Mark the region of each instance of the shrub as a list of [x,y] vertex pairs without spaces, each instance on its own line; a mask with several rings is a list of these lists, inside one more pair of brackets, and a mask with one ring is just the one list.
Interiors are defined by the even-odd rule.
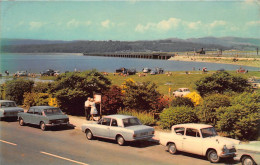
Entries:
[[201,96],[197,93],[196,92],[192,92],[183,97],[190,98],[193,103],[194,106],[197,106],[203,103],[201,102],[203,101]]
[[143,112],[139,112],[138,110],[138,112],[134,110],[120,110],[119,109],[118,114],[121,114],[133,116],[137,117],[142,123],[142,124],[149,125],[155,125],[156,121],[154,118],[153,114],[151,113]]
[[33,86],[32,92],[39,93],[49,93],[49,92],[51,89],[52,84],[51,83],[41,82],[37,82],[36,84],[35,82],[34,88]]
[[163,110],[163,111],[160,115],[160,119],[159,124],[161,128],[166,129],[170,129],[173,125],[185,123],[194,123],[198,122],[198,118],[197,117],[194,109],[190,107],[180,106],[182,107],[171,107]]
[[213,94],[204,98],[203,104],[197,108],[197,114],[201,122],[213,125],[215,125],[217,121],[217,115],[216,110],[220,107],[226,107],[230,106],[230,101],[229,97],[226,96],[221,94]]
[[45,93],[25,93],[24,96],[24,106],[28,108],[28,107],[35,106],[39,106],[48,105],[49,99],[49,94]]
[[30,80],[20,79],[16,79],[8,81],[6,83],[5,91],[6,99],[15,101],[18,105],[22,105],[23,103],[23,96],[25,92],[31,92],[31,91],[33,87],[34,82]]
[[218,129],[226,134],[231,137],[236,138],[243,140],[253,140],[258,138],[259,136],[260,120],[260,94],[258,93],[250,94],[252,93],[244,93],[237,96],[235,96],[231,102],[231,106],[229,107],[222,107],[217,110],[218,118],[217,127]]
[[194,107],[194,105],[190,98],[184,97],[176,97],[176,98],[172,100],[171,105],[173,107],[181,106]]
[[248,80],[239,76],[235,76],[231,75],[227,72],[218,72],[203,78],[195,82],[196,88],[196,89],[200,94],[203,97],[208,94],[213,93],[218,93],[222,94],[225,92],[230,91],[237,92],[241,93],[245,91],[249,91],[251,90],[250,87],[251,85],[246,81]]

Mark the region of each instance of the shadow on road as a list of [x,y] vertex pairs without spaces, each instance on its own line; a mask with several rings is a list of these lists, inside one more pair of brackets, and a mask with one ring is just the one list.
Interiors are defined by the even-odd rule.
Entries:
[[[58,126],[46,127],[46,130],[44,131],[61,131],[74,129],[75,126],[71,125],[67,126]],[[34,128],[40,129],[40,126],[39,125],[29,124],[28,123],[24,126],[28,126]]]
[[11,122],[17,122],[18,121],[17,117],[9,117],[7,118],[1,118],[0,121]]
[[[202,156],[194,154],[184,152],[180,152],[180,151],[175,154],[176,155],[181,155],[194,158],[197,159],[208,161],[206,157],[204,156]],[[219,163],[224,163],[225,165],[229,165],[240,164],[240,162],[236,161],[232,158],[222,158]],[[168,150],[165,151],[168,152]]]

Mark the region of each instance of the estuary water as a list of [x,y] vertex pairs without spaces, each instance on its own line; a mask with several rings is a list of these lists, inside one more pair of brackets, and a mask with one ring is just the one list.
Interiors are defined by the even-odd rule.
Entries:
[[[74,71],[75,69],[78,71],[97,69],[98,71],[111,72],[115,72],[115,70],[122,67],[129,68],[135,68],[137,71],[141,71],[143,68],[147,67],[152,69],[158,67],[162,68],[166,71],[192,71],[193,67],[197,70],[205,67],[209,70],[217,70],[221,69],[230,70],[236,70],[242,67],[237,65],[223,64],[210,63],[202,62],[189,62],[166,60],[156,60],[146,59],[126,58],[106,57],[88,56],[84,56],[80,54],[28,54],[24,53],[22,54],[8,53],[6,54],[0,54],[0,62],[1,68],[0,73],[4,73],[6,69],[12,74],[19,70],[21,70],[33,73],[39,73],[45,70],[49,69],[58,70],[62,72],[69,71]],[[254,67],[241,66],[245,69],[251,71],[258,71],[260,68]]]

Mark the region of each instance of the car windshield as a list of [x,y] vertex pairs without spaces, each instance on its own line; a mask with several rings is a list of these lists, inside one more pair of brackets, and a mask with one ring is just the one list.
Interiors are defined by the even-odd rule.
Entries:
[[51,115],[56,115],[63,114],[62,111],[58,108],[54,108],[50,109],[46,109],[44,110],[44,114],[48,116]]
[[4,102],[0,103],[0,105],[1,108],[8,107],[16,107],[16,106],[15,102]]
[[201,129],[202,137],[204,138],[217,136],[217,132],[216,132],[214,127],[208,127],[210,128],[205,128]]
[[123,119],[124,128],[125,127],[126,127],[138,125],[142,125],[140,121],[136,118],[125,118],[127,119]]

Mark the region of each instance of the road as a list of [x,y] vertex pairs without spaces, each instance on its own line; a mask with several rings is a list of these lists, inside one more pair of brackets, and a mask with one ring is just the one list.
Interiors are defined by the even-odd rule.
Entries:
[[[3,165],[51,165],[79,165],[77,164],[86,165],[114,165],[118,164],[131,165],[168,165],[166,164],[175,165],[206,165],[211,164],[203,157],[189,154],[181,153],[174,155],[169,154],[166,150],[166,148],[154,142],[136,143],[131,143],[125,146],[120,146],[113,141],[101,139],[87,140],[84,133],[79,130],[71,128],[54,128],[46,131],[42,131],[36,126],[28,125],[20,127],[17,121],[0,121],[0,164]],[[217,165],[228,164],[240,164],[231,160],[225,160]]]

